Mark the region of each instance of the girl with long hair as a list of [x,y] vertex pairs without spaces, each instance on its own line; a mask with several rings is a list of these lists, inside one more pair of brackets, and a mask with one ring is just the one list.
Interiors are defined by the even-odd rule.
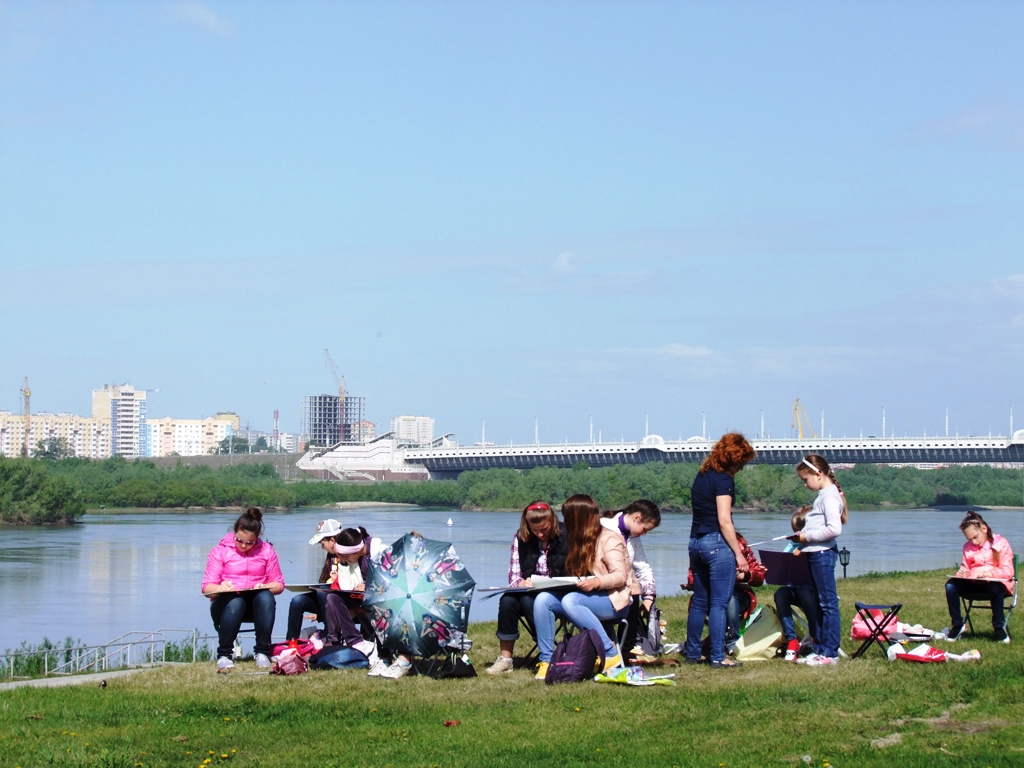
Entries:
[[547,591],[539,593],[534,604],[534,616],[540,660],[536,678],[544,680],[553,653],[557,617],[565,618],[580,629],[595,629],[601,637],[605,652],[604,671],[622,665],[622,659],[602,625],[602,621],[625,618],[631,601],[632,572],[623,537],[601,525],[599,507],[589,495],[578,494],[568,498],[562,506],[562,515],[568,543],[568,553],[565,569],[566,575],[578,577],[577,590],[561,595]]
[[1010,638],[1005,627],[1005,598],[1013,593],[1014,557],[1008,541],[1002,536],[994,533],[982,517],[974,511],[969,511],[959,527],[967,540],[963,547],[962,563],[955,576],[947,581],[945,588],[951,623],[947,638],[950,642],[959,639],[965,627],[961,611],[960,598],[962,594],[985,595],[991,599],[992,623],[995,640],[1009,644]]

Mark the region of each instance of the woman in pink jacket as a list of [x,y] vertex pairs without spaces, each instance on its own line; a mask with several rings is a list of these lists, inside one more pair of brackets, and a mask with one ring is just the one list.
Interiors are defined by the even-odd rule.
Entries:
[[202,584],[202,593],[211,598],[211,614],[218,633],[217,673],[227,673],[233,669],[232,651],[242,621],[254,621],[256,636],[254,655],[257,667],[270,668],[271,641],[276,609],[275,596],[284,590],[284,580],[275,551],[270,543],[258,539],[264,528],[261,511],[254,507],[249,509],[236,520],[232,533],[227,534],[210,552]]
[[565,618],[580,629],[595,629],[601,637],[605,652],[605,665],[600,672],[622,665],[622,660],[601,622],[625,618],[630,607],[633,571],[622,535],[600,525],[600,509],[590,496],[579,494],[571,497],[561,506],[568,546],[565,574],[578,577],[577,590],[566,593],[542,591],[534,602],[534,616],[540,660],[536,678],[544,680],[553,653],[556,628],[556,617]]
[[1003,643],[1010,643],[1010,638],[1005,628],[1004,599],[1013,592],[1014,559],[1009,543],[1004,537],[994,534],[982,517],[970,510],[959,526],[968,542],[963,546],[962,563],[955,576],[946,582],[946,594],[951,623],[947,640],[956,641],[964,630],[964,622],[961,612],[960,594],[968,593],[990,593],[992,601],[992,623],[995,639]]

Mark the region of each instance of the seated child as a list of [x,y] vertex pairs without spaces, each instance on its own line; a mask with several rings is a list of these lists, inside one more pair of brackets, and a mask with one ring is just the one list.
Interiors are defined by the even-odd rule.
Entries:
[[[818,608],[818,598],[813,586],[809,584],[797,587],[789,586],[780,586],[774,594],[777,614],[781,622],[786,643],[785,661],[796,662],[801,644],[796,632],[792,609],[794,605],[803,610],[809,628],[815,627]],[[803,529],[806,516],[812,509],[812,505],[805,505],[796,510],[791,519],[791,525],[794,533]],[[800,555],[800,545],[791,541],[787,545],[785,551]]]
[[1009,644],[1010,639],[1005,627],[1005,598],[1013,592],[1014,559],[1009,543],[1003,536],[994,534],[982,517],[970,510],[959,526],[967,541],[963,547],[962,563],[955,576],[947,581],[945,588],[951,623],[947,638],[950,642],[957,640],[963,632],[964,622],[961,612],[960,594],[986,592],[991,596],[992,622],[995,640]]

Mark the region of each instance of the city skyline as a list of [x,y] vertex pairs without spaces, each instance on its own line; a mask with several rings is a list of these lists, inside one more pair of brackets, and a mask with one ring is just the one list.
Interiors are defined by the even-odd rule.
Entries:
[[880,434],[882,418],[896,435],[942,434],[948,407],[950,434],[1003,434],[1024,427],[1024,220],[1024,61],[1018,52],[1024,5],[907,2],[884,8],[793,3],[725,7],[670,3],[284,4],[42,2],[0,5],[0,319],[9,329],[0,342],[0,410],[21,412],[19,389],[28,376],[35,411],[86,413],[90,389],[118,382],[148,390],[151,417],[199,418],[228,410],[265,432],[279,409],[282,431],[299,432],[301,398],[337,391],[323,351],[329,347],[352,395],[366,398],[366,419],[383,427],[400,414],[427,415],[462,444],[492,442],[584,442],[590,438],[637,440],[648,430],[669,439],[736,429],[786,435],[797,396],[814,426],[835,435]]

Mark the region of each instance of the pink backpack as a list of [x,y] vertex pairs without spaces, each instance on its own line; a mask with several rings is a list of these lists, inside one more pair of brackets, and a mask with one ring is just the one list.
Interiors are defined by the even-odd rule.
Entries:
[[273,666],[270,673],[280,675],[295,675],[303,673],[308,670],[308,665],[306,659],[297,653],[288,653],[280,657]]
[[[871,635],[871,629],[859,613],[854,616],[851,628],[851,639],[856,640],[867,640]],[[889,639],[890,635],[897,632],[897,627],[898,617],[893,617],[882,633],[885,638]],[[880,623],[885,615],[884,611],[877,609],[870,609],[871,616],[876,623]]]

